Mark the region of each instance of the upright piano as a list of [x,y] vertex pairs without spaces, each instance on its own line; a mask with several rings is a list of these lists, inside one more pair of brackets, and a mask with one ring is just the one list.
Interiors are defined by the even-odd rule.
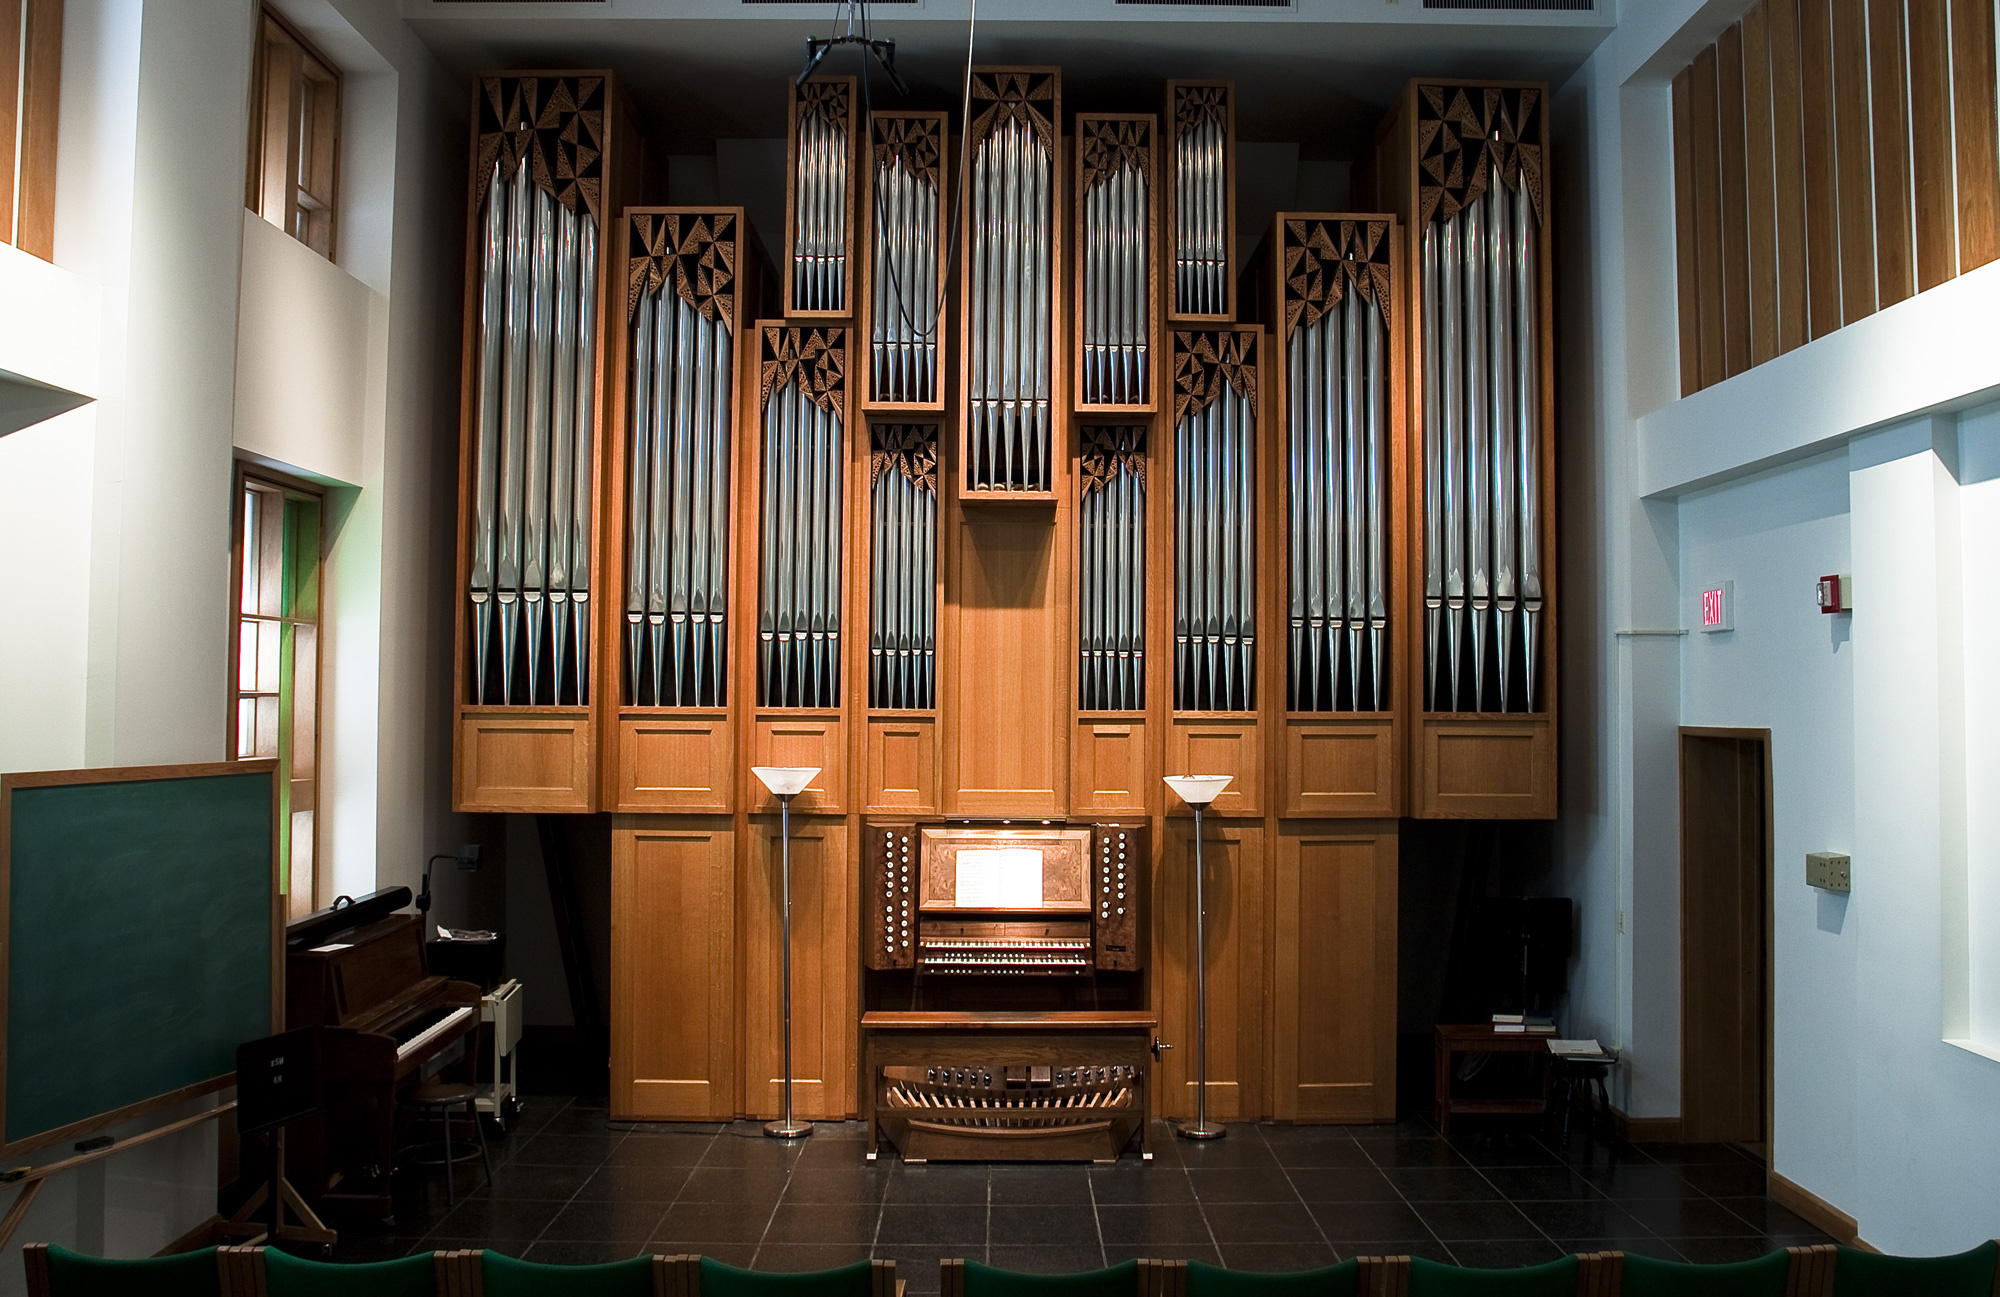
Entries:
[[288,1136],[287,1173],[310,1200],[365,1208],[388,1219],[394,1215],[391,1185],[394,1157],[397,1094],[444,1070],[459,1070],[469,1082],[476,1054],[461,1044],[480,1026],[480,991],[476,985],[429,974],[425,958],[423,919],[417,914],[393,914],[347,931],[315,936],[316,945],[287,952],[287,1026],[321,1028],[322,1117],[317,1124],[303,1123]]

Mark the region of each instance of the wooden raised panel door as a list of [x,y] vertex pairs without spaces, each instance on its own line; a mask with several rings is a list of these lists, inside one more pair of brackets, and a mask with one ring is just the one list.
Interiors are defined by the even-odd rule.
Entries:
[[[858,920],[850,915],[855,901],[849,881],[847,824],[842,819],[803,819],[795,814],[791,820],[792,938],[792,1020],[795,1113],[806,1119],[839,1119],[854,1111],[852,1046],[854,970],[859,961]],[[782,931],[780,822],[777,816],[758,816],[751,823],[748,857],[739,888],[739,939],[744,990],[742,1012],[744,1072],[742,1111],[759,1118],[777,1117],[782,1111]]]
[[[1262,823],[1205,818],[1203,852],[1206,881],[1209,1117],[1222,1120],[1254,1119],[1264,1114],[1262,1091],[1265,906],[1265,836]],[[1192,816],[1179,813],[1168,818],[1152,898],[1154,934],[1152,967],[1158,988],[1155,999],[1162,1039],[1175,1047],[1160,1060],[1155,1105],[1160,1116],[1192,1117],[1195,1109],[1196,989],[1194,969]]]
[[642,819],[620,816],[614,820],[611,867],[612,1115],[618,1120],[682,1120],[728,1118],[734,1114],[735,995],[734,970],[735,901],[734,833],[727,817],[680,819],[665,827],[651,827]]
[[1349,824],[1288,829],[1279,835],[1272,876],[1271,1115],[1280,1121],[1390,1121],[1395,1115],[1396,970],[1398,841],[1394,825]]

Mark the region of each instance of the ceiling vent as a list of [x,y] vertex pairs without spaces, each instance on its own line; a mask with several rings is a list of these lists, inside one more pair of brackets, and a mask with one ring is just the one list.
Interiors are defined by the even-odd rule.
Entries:
[[1594,0],[1422,0],[1423,9],[1506,11],[1570,11],[1591,12],[1595,10]]

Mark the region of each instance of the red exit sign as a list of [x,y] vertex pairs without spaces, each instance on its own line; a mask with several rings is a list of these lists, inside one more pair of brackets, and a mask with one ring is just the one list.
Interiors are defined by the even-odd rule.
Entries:
[[1703,632],[1733,631],[1733,582],[1725,581],[1716,586],[1704,589],[1700,597],[1700,627]]

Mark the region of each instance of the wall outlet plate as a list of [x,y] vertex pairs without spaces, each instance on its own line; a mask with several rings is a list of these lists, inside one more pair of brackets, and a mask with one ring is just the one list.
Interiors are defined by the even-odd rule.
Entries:
[[1829,852],[1813,852],[1806,855],[1806,879],[1809,886],[1837,893],[1846,894],[1851,892],[1851,863],[1848,855]]

